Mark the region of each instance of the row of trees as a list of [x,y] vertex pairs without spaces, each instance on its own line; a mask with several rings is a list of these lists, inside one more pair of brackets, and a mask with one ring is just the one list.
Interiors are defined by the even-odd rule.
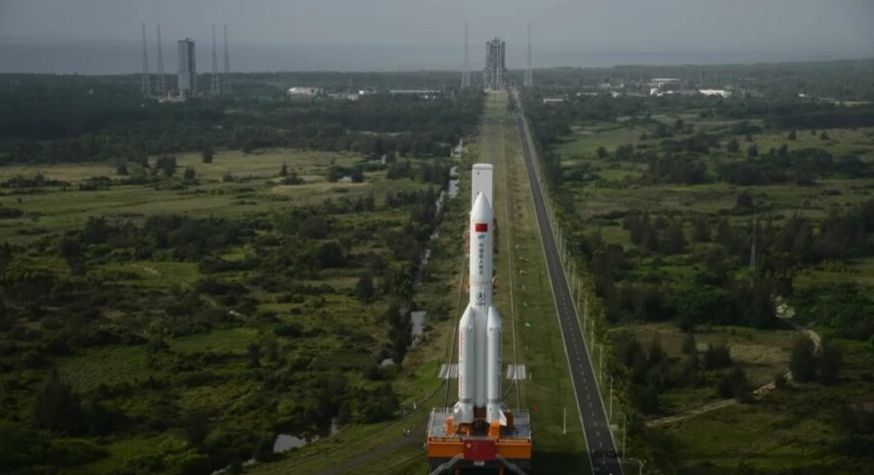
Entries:
[[[235,149],[252,152],[259,148],[280,146],[326,150],[346,150],[377,157],[390,153],[405,156],[448,156],[453,145],[476,126],[482,109],[482,93],[472,90],[431,100],[380,94],[367,95],[356,101],[329,101],[312,104],[287,103],[248,103],[244,106],[212,101],[190,101],[184,104],[172,106],[148,102],[142,105],[136,97],[114,100],[102,97],[84,102],[80,95],[50,88],[24,102],[0,93],[0,153],[0,162],[78,162],[129,159],[136,162],[145,156],[200,150],[209,161],[215,148]],[[235,113],[227,113],[232,107]]]

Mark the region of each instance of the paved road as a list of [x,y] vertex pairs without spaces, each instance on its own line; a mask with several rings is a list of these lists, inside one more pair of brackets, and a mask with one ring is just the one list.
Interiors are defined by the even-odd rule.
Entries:
[[594,473],[620,475],[624,473],[618,461],[602,455],[608,451],[616,449],[609,427],[605,410],[600,397],[595,377],[595,370],[588,353],[565,274],[561,265],[560,257],[554,236],[549,223],[544,199],[534,166],[533,157],[524,123],[520,116],[516,115],[516,123],[520,138],[537,217],[537,221],[541,236],[564,344],[571,372],[572,380]]

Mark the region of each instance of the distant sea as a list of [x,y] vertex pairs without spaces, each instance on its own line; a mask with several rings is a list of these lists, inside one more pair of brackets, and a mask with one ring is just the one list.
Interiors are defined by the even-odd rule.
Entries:
[[[420,70],[461,70],[464,46],[390,45],[359,44],[355,45],[334,45],[318,44],[306,45],[230,44],[231,70],[239,72],[293,71],[397,71]],[[72,42],[28,41],[0,37],[0,73],[117,74],[141,72],[142,54],[140,43],[135,41],[76,41]],[[677,64],[714,64],[851,59],[871,56],[871,52],[819,53],[804,51],[791,52],[697,51],[592,51],[582,45],[533,50],[535,68],[564,66],[581,67],[607,67],[622,64],[670,65]],[[199,41],[196,46],[198,71],[207,72],[211,70],[211,49],[206,41]],[[177,68],[176,43],[168,41],[162,44],[165,71],[172,74]],[[508,67],[519,69],[525,64],[524,45],[514,50],[513,45],[508,45]],[[148,53],[151,72],[157,71],[157,46],[151,42]],[[478,70],[481,59],[472,53],[471,70]],[[223,53],[219,51],[220,70]],[[470,51],[480,51],[472,45]]]

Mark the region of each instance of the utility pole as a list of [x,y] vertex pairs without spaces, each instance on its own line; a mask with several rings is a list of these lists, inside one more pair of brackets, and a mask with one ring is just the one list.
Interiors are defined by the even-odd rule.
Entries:
[[563,417],[563,434],[566,434],[567,432],[567,410],[566,406],[564,406]]
[[599,383],[603,381],[603,344],[598,344],[599,350]]

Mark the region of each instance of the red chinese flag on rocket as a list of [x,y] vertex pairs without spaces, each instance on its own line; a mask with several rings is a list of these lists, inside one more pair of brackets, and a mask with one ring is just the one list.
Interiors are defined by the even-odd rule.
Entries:
[[479,233],[484,232],[488,232],[488,224],[486,223],[475,223],[475,232]]
[[464,460],[481,461],[491,461],[495,459],[496,450],[495,441],[487,439],[473,440],[468,439],[464,441]]

